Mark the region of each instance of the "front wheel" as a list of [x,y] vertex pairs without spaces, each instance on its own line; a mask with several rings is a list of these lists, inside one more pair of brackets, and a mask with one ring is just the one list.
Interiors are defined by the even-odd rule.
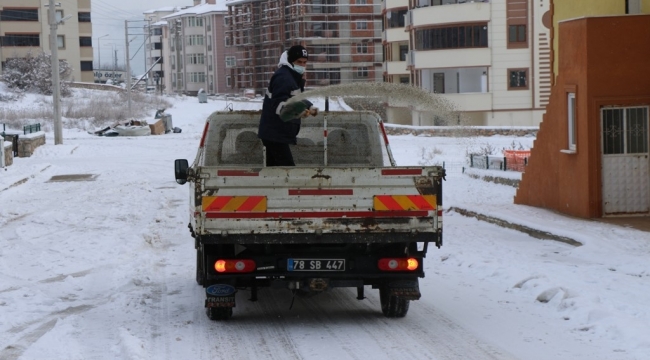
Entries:
[[206,313],[209,319],[216,321],[223,320],[227,320],[231,318],[233,313],[233,308],[231,307],[212,307],[210,308],[206,308]]
[[390,290],[386,287],[382,287],[380,290],[380,300],[382,311],[385,317],[392,318],[403,317],[407,314],[409,307],[410,300],[403,299],[393,295],[390,295]]

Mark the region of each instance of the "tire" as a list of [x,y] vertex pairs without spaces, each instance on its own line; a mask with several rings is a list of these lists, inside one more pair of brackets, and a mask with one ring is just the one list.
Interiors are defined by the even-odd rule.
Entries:
[[396,296],[389,295],[389,291],[385,286],[380,289],[380,300],[382,312],[385,317],[392,318],[400,318],[406,316],[409,309],[410,300],[402,299]]
[[205,272],[203,264],[203,254],[200,248],[197,248],[196,255],[196,281],[198,285],[204,285],[205,281],[204,279],[205,277]]
[[216,321],[227,320],[231,318],[233,313],[233,308],[231,307],[214,307],[210,308],[206,308],[206,313],[209,319]]

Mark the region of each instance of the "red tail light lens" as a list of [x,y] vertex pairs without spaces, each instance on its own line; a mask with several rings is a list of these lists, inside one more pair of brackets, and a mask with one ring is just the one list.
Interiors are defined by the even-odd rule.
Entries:
[[414,271],[418,269],[419,265],[419,261],[414,258],[383,258],[378,261],[378,266],[380,270],[385,271]]
[[215,262],[214,269],[219,273],[247,273],[251,272],[255,270],[256,266],[255,262],[253,260],[245,259],[220,259]]

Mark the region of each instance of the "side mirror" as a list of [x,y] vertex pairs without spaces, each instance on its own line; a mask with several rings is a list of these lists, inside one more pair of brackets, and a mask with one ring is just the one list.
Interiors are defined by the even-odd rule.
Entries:
[[185,159],[176,159],[175,162],[175,178],[177,183],[182,185],[186,183],[187,182],[189,165],[187,160]]

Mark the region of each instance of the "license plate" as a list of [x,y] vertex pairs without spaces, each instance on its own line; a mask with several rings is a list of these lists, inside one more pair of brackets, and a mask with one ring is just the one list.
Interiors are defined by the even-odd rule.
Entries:
[[345,271],[345,259],[295,259],[291,258],[288,259],[287,268],[288,271]]

